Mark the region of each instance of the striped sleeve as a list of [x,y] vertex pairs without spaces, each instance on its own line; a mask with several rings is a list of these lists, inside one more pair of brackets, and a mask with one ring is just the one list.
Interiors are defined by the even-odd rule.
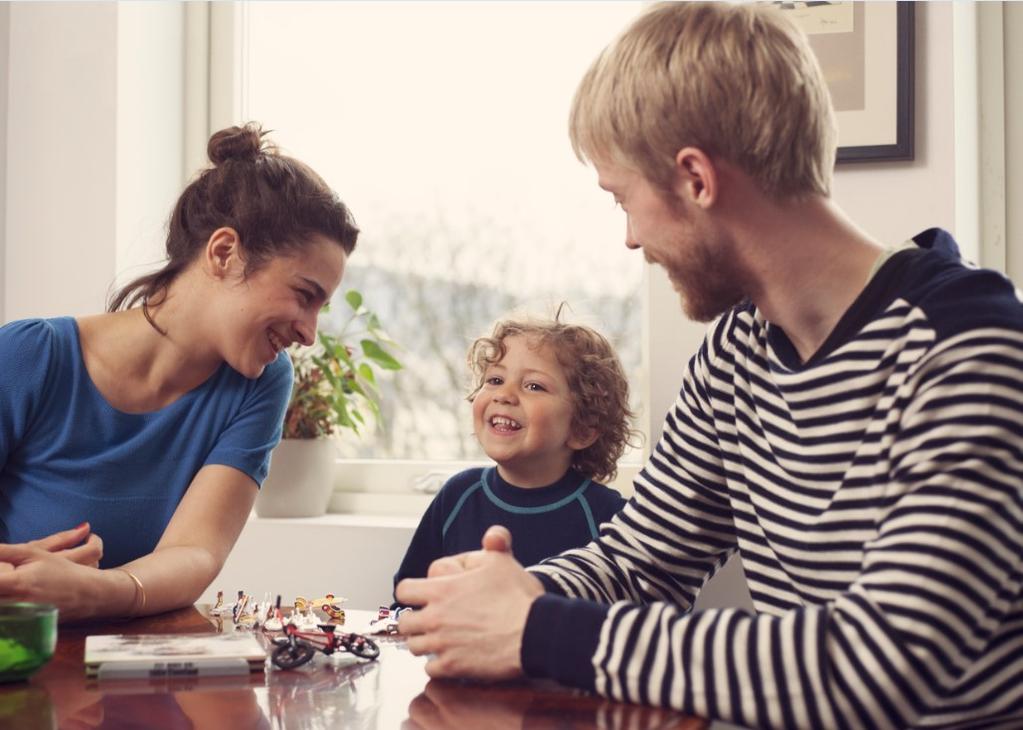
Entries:
[[712,412],[711,393],[716,386],[715,361],[721,356],[723,337],[729,326],[727,317],[719,322],[689,364],[680,393],[667,418],[662,436],[650,460],[635,482],[635,496],[612,520],[602,526],[599,539],[582,548],[565,552],[531,568],[549,592],[607,603],[620,599],[639,602],[668,601],[683,607],[691,606],[701,586],[727,559],[736,547],[730,508],[724,490],[724,468]]
[[[1017,611],[1023,590],[1023,462],[1020,448],[1023,425],[1023,341],[1016,332],[975,330],[942,343],[910,370],[895,392],[894,416],[882,438],[891,439],[891,465],[885,498],[870,508],[877,520],[876,534],[864,547],[861,571],[845,590],[826,602],[757,616],[729,608],[689,613],[688,571],[668,570],[677,585],[670,591],[600,590],[615,572],[599,560],[581,558],[547,568],[547,576],[577,594],[612,603],[593,638],[570,633],[552,634],[545,627],[560,625],[549,614],[585,610],[587,602],[547,600],[531,612],[523,642],[523,662],[529,671],[589,688],[617,700],[673,707],[688,713],[763,728],[831,728],[976,727],[974,720],[1023,713],[1023,620]],[[640,508],[633,505],[600,542],[609,555],[633,556],[612,546],[642,546],[648,557],[619,572],[690,564],[693,539],[702,547],[715,530],[695,531],[676,514],[664,522],[639,521]],[[531,647],[549,643],[547,654],[571,654],[561,645],[589,641],[594,648],[588,668],[543,660]],[[697,489],[681,478],[672,487],[682,501]],[[646,490],[634,500],[660,510]],[[699,518],[718,524],[705,509]],[[627,584],[645,585],[634,577]]]

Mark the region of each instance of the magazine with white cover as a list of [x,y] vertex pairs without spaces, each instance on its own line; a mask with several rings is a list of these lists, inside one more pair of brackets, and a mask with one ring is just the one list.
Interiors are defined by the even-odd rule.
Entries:
[[84,661],[87,675],[101,678],[112,678],[186,676],[217,676],[229,674],[241,674],[262,669],[266,656],[265,648],[253,634],[246,632],[228,633],[109,635],[87,636]]

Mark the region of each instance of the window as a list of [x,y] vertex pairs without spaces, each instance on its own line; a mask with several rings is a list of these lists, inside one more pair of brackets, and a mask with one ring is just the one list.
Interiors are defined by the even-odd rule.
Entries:
[[575,160],[567,136],[568,111],[574,88],[592,60],[639,9],[640,3],[270,3],[235,5],[234,31],[240,39],[234,92],[239,100],[238,119],[258,119],[284,149],[318,170],[350,206],[363,232],[341,289],[358,288],[399,344],[406,369],[384,385],[385,428],[356,444],[348,439],[349,456],[416,461],[483,459],[473,436],[466,394],[465,348],[496,319],[516,309],[551,315],[564,300],[571,320],[596,326],[614,342],[631,377],[634,405],[643,409],[643,258],[623,247],[624,221],[609,197],[596,188],[594,171]]

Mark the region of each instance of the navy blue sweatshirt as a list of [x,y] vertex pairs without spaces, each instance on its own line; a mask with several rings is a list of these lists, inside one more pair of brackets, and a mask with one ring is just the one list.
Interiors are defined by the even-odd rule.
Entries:
[[394,580],[395,585],[404,578],[425,576],[431,562],[441,557],[479,549],[483,534],[491,525],[503,525],[511,531],[514,555],[522,565],[529,566],[560,552],[585,545],[599,536],[599,525],[609,520],[624,506],[625,500],[618,492],[598,483],[571,469],[555,483],[544,487],[530,488],[517,487],[503,480],[495,467],[468,469],[452,477],[438,493],[422,518]]

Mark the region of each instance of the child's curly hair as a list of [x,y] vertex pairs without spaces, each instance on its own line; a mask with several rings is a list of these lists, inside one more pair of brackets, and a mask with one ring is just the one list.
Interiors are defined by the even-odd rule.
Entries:
[[533,347],[549,346],[563,369],[570,389],[573,409],[571,428],[573,433],[596,432],[597,438],[591,445],[573,454],[571,467],[601,483],[613,480],[617,472],[617,463],[627,445],[633,445],[639,433],[630,427],[630,420],[635,417],[628,404],[628,382],[621,364],[612,346],[601,334],[586,326],[562,323],[556,319],[503,320],[496,323],[490,336],[480,337],[470,347],[467,358],[473,377],[473,388],[467,399],[471,402],[483,387],[486,369],[504,358],[506,352],[505,339],[514,336],[526,336]]

